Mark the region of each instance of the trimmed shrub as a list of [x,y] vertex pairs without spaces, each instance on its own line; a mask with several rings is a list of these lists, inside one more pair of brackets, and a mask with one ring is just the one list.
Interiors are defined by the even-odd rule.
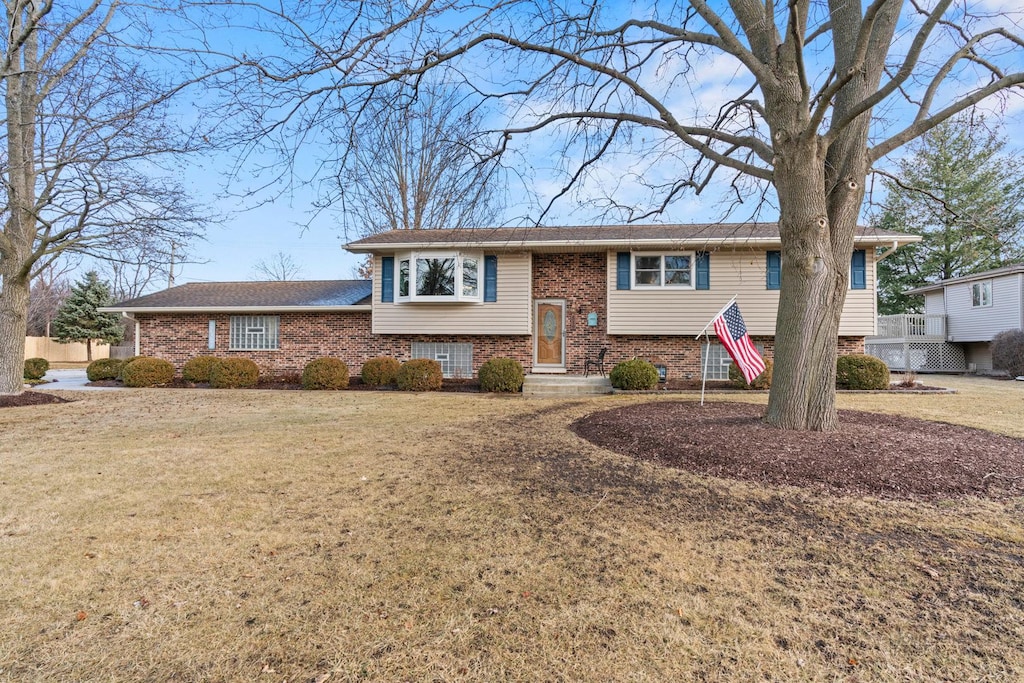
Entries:
[[138,388],[143,387],[150,387],[167,383],[173,380],[175,370],[173,364],[166,360],[148,357],[136,357],[130,362],[125,364],[121,372],[125,386]]
[[209,385],[214,388],[247,388],[255,386],[259,379],[259,369],[256,363],[250,359],[244,358],[221,359],[211,367],[209,377]]
[[996,369],[1005,371],[1012,377],[1024,376],[1024,330],[1007,330],[997,334],[991,343],[993,366]]
[[396,377],[397,388],[404,391],[429,391],[441,389],[443,376],[440,363],[431,359],[412,359],[401,364]]
[[745,389],[767,390],[771,387],[773,372],[773,364],[771,360],[765,360],[766,367],[764,371],[755,378],[753,382],[748,384],[744,376],[735,362],[731,363],[728,370],[729,380],[736,386]]
[[88,380],[92,382],[117,379],[121,373],[124,364],[123,360],[115,358],[106,358],[104,359],[97,359],[89,364],[86,371]]
[[623,390],[648,390],[656,387],[659,379],[658,372],[653,364],[643,359],[635,358],[618,363],[612,370],[609,375],[613,387]]
[[210,380],[210,374],[213,366],[222,359],[211,356],[199,356],[189,360],[183,365],[182,372],[183,379],[192,383],[208,383]]
[[123,380],[123,371],[126,366],[133,361],[139,358],[144,358],[147,356],[132,356],[121,360],[121,367],[119,373],[115,379]]
[[349,382],[349,372],[345,363],[338,358],[324,357],[308,362],[303,370],[301,382],[303,389],[312,390],[335,390],[347,388]]
[[478,374],[481,390],[489,392],[502,392],[515,393],[521,390],[525,377],[523,366],[515,359],[504,357],[498,357],[487,360],[480,368]]
[[859,390],[875,390],[888,389],[890,384],[890,372],[885,363],[880,359],[869,355],[859,354],[840,356],[837,360],[836,385],[838,389]]
[[30,380],[41,380],[49,368],[49,362],[43,358],[29,358],[24,361],[23,379]]
[[361,371],[361,377],[363,384],[370,386],[383,386],[395,384],[398,372],[402,364],[395,358],[387,356],[368,359],[363,365]]

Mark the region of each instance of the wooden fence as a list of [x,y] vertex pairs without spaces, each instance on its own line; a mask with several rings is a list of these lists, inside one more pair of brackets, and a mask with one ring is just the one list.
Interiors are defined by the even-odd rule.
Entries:
[[[74,343],[62,344],[46,337],[26,337],[25,344],[25,358],[33,358],[40,357],[52,362],[87,362],[87,352],[85,343]],[[105,343],[93,341],[92,346],[92,360],[109,357],[110,347]]]

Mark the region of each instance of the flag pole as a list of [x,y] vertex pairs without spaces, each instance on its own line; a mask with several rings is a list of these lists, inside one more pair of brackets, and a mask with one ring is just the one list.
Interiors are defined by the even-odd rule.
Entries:
[[709,335],[705,333],[705,337],[706,341],[705,345],[704,364],[702,372],[702,384],[700,405],[703,406],[704,402],[708,362],[710,354],[710,340]]
[[733,296],[711,320],[698,334],[695,339],[699,340],[700,336],[706,333],[708,329],[738,298],[738,294]]
[[738,299],[738,294],[733,296],[700,332],[694,339],[699,341],[702,334],[706,339],[704,359],[704,364],[702,372],[702,379],[701,398],[700,405],[704,406],[704,401],[707,373],[707,367],[710,354],[710,337],[708,333],[708,328]]

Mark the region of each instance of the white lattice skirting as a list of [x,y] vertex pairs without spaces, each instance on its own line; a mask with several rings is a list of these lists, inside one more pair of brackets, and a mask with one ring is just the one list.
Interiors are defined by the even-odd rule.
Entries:
[[962,372],[967,370],[966,359],[963,349],[959,346],[945,342],[894,342],[876,343],[866,340],[865,349],[868,354],[882,359],[891,370],[906,371]]

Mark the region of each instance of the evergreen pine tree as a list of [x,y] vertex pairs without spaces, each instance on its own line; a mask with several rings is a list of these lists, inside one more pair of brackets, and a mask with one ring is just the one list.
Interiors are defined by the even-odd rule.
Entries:
[[121,342],[124,334],[120,319],[116,314],[102,313],[97,309],[113,303],[108,284],[100,281],[96,272],[91,270],[83,280],[76,283],[51,324],[51,332],[59,343],[85,342],[87,346],[87,360],[92,361],[91,342],[94,338],[110,344]]
[[879,313],[884,314],[920,312],[922,303],[919,298],[902,294],[908,289],[941,280],[972,274],[1024,259],[1024,168],[1019,160],[1001,153],[1007,141],[987,127],[983,119],[964,116],[941,124],[911,145],[912,154],[901,162],[898,177],[885,182],[889,197],[877,225],[885,229],[922,235],[923,241],[902,248],[878,264]]

